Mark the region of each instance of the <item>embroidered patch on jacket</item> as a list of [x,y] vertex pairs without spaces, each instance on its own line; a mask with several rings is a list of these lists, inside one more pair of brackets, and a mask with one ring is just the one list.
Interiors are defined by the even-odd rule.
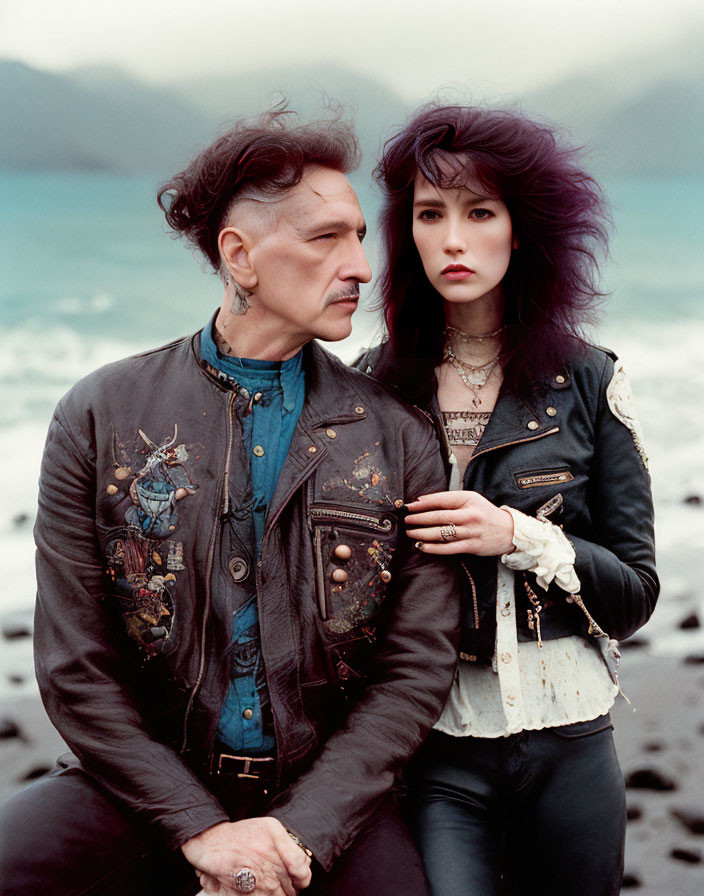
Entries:
[[616,360],[614,367],[614,374],[607,388],[606,395],[609,406],[615,417],[629,429],[636,448],[647,471],[648,469],[648,459],[644,444],[643,432],[633,401],[632,392],[629,381],[621,360]]
[[386,475],[380,466],[381,461],[373,450],[379,446],[379,442],[375,442],[374,448],[366,451],[354,461],[354,466],[349,476],[341,475],[330,478],[322,485],[323,493],[327,495],[339,490],[348,490],[358,497],[370,503],[383,504],[395,504],[389,493],[390,489]]
[[526,489],[543,486],[547,486],[566,483],[573,480],[574,476],[570,471],[563,468],[564,469],[548,469],[515,473],[514,478],[518,487],[522,489]]
[[[140,429],[139,436],[144,446],[139,461],[131,460],[126,445],[122,444],[113,426],[113,476],[119,482],[135,475],[129,483],[127,494],[131,502],[124,511],[125,527],[120,526],[106,546],[106,573],[119,600],[128,635],[138,643],[149,658],[160,653],[170,636],[174,614],[174,593],[177,573],[185,569],[183,542],[170,539],[178,525],[178,503],[195,492],[197,488],[185,466],[190,454],[185,443],[177,444],[178,428],[174,425],[173,435],[165,437],[159,445]],[[107,488],[107,493],[123,501],[125,493],[112,482]]]

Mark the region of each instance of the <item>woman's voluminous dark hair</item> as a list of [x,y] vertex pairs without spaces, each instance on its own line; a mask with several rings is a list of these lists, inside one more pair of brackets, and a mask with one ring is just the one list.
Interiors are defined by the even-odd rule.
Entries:
[[340,111],[328,120],[299,125],[297,116],[282,103],[253,120],[242,120],[194,158],[190,164],[158,190],[157,199],[170,227],[202,252],[216,272],[220,267],[218,237],[225,223],[232,201],[236,198],[275,198],[297,184],[307,166],[319,165],[347,173],[358,167],[360,156],[359,145],[352,124],[343,120]]
[[379,377],[398,387],[407,400],[427,403],[434,386],[433,370],[442,360],[445,321],[442,300],[428,282],[412,237],[412,208],[415,176],[419,173],[438,188],[477,184],[506,203],[518,243],[503,281],[506,327],[501,358],[505,389],[527,397],[539,382],[555,373],[581,346],[582,327],[593,320],[596,304],[604,297],[598,287],[598,256],[607,249],[610,216],[602,191],[596,182],[581,168],[575,148],[561,144],[553,130],[516,111],[432,104],[420,108],[403,130],[387,142],[375,175],[386,198],[381,216],[381,233],[385,251],[385,265],[380,281],[381,299],[390,346],[389,361],[377,370]]

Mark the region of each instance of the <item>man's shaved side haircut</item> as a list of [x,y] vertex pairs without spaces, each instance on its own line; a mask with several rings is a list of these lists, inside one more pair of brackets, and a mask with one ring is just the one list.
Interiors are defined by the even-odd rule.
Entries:
[[188,167],[159,188],[157,199],[169,225],[178,235],[182,235],[204,255],[216,272],[221,268],[217,236],[230,219],[239,199],[263,203],[274,202],[300,181],[306,167],[317,164],[346,174],[358,168],[360,157],[359,144],[351,123],[342,119],[342,112],[338,111],[329,119],[299,125],[297,116],[282,104],[253,120],[242,120],[194,158]]

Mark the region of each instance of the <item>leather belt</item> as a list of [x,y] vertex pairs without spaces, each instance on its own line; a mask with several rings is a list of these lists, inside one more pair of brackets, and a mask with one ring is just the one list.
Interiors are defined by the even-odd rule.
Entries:
[[223,753],[216,753],[214,765],[216,774],[233,776],[240,780],[249,780],[267,782],[273,781],[275,776],[276,762],[274,757],[252,757]]

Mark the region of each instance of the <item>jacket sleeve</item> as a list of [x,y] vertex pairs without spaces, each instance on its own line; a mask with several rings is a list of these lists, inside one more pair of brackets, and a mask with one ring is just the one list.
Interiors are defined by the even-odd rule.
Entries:
[[642,450],[635,446],[640,435],[613,411],[606,396],[614,375],[614,362],[607,355],[599,384],[594,438],[595,443],[589,502],[594,540],[589,540],[566,533],[576,552],[575,570],[580,580],[582,599],[597,623],[613,638],[620,640],[630,636],[648,620],[654,609],[660,591],[655,565],[653,506],[649,476]]
[[[347,717],[344,727],[331,736],[313,766],[277,799],[271,813],[301,838],[324,868],[329,869],[335,858],[348,846],[392,785],[401,768],[420,745],[442,711],[452,681],[457,658],[459,618],[459,589],[456,564],[415,550],[402,531],[397,549],[398,559],[392,618],[376,658],[375,669],[362,695]],[[405,454],[408,472],[404,485],[407,501],[422,494],[446,490],[446,479],[436,440],[429,427],[414,428]]]
[[35,615],[35,665],[41,696],[50,718],[88,774],[129,809],[161,829],[168,844],[175,848],[197,833],[229,817],[176,753],[157,739],[124,678],[124,665],[115,636],[116,628],[104,597],[101,558],[94,521],[95,493],[94,447],[72,432],[59,405],[49,430],[41,470],[38,513],[35,531],[38,592]]

